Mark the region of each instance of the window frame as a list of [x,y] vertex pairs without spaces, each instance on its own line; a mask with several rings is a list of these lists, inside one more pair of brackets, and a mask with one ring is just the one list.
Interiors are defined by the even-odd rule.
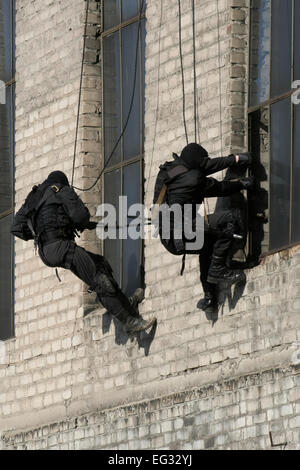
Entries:
[[[248,40],[249,47],[248,54],[248,64],[247,62],[248,76],[247,105],[247,135],[248,149],[250,146],[250,136],[251,130],[250,126],[251,118],[250,116],[257,111],[268,108],[268,112],[269,118],[268,122],[271,123],[271,105],[292,97],[295,92],[295,88],[292,88],[288,91],[278,95],[271,97],[271,85],[272,63],[272,14],[274,6],[270,0],[270,43],[269,52],[270,56],[269,65],[269,98],[255,105],[250,106],[251,92],[251,39],[252,11],[252,0],[249,0],[249,17]],[[279,248],[269,249],[261,253],[260,257],[264,258],[268,256],[288,249],[296,246],[300,244],[300,240],[297,242],[292,242],[292,236],[293,190],[293,174],[294,152],[294,116],[295,112],[294,105],[291,99],[290,103],[291,119],[291,130],[290,137],[291,141],[290,162],[290,194],[289,233],[289,243]],[[291,85],[298,78],[295,78],[295,0],[292,0],[292,27],[290,32],[291,50]],[[268,202],[269,218],[270,216],[270,191],[268,191]],[[248,250],[251,254],[251,235],[248,245]],[[271,161],[269,153],[269,167]],[[270,175],[267,176],[270,180]]]
[[[102,195],[102,200],[105,204],[105,175],[116,170],[121,170],[121,179],[120,196],[123,196],[124,186],[124,177],[123,169],[135,163],[139,163],[140,179],[140,203],[144,203],[144,137],[143,114],[144,110],[143,103],[144,98],[143,93],[143,79],[142,30],[140,27],[139,34],[139,53],[138,66],[141,73],[139,78],[140,94],[140,145],[139,154],[133,157],[127,158],[124,157],[124,134],[120,141],[120,160],[117,164],[108,165],[103,172]],[[121,132],[124,124],[123,109],[123,97],[122,74],[122,30],[126,27],[141,21],[141,26],[146,18],[145,11],[146,1],[144,0],[144,11],[139,15],[142,0],[138,0],[138,14],[122,22],[122,0],[120,3],[120,14],[121,22],[107,29],[104,29],[104,8],[101,9],[101,21],[102,27],[100,35],[101,61],[102,89],[102,146],[103,164],[106,165],[105,158],[109,156],[105,154],[105,117],[104,84],[104,65],[103,42],[105,38],[117,32],[119,33],[120,70],[120,99],[121,107],[120,111],[121,121]],[[140,254],[141,284],[144,284],[144,242],[140,238]],[[120,286],[122,289],[124,285],[123,268],[123,242],[121,239],[120,248]],[[104,239],[103,250],[105,256],[105,241]]]
[[[0,213],[0,222],[14,213],[15,207],[15,177],[14,179],[15,171],[15,85],[16,81],[15,76],[15,0],[10,0],[10,12],[11,30],[10,45],[11,49],[10,53],[11,59],[11,78],[4,83],[5,91],[9,89],[11,96],[11,104],[10,123],[11,135],[8,137],[11,144],[11,148],[12,170],[12,175],[13,175],[11,184],[12,198],[12,207]],[[14,301],[15,297],[14,288],[15,283],[14,280],[14,262],[15,256],[14,241],[11,250],[11,270],[10,274],[11,284],[11,300],[10,323],[11,336],[0,341],[7,341],[15,337],[15,328]]]

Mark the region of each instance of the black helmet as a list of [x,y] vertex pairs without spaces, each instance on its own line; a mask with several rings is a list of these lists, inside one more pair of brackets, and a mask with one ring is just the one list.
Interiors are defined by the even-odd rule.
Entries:
[[184,148],[181,153],[181,157],[180,157],[189,168],[193,169],[197,169],[201,167],[204,162],[205,159],[208,158],[208,152],[200,145],[196,143],[192,143],[190,144],[189,144],[185,147]]
[[54,184],[58,183],[63,185],[65,186],[69,186],[69,182],[67,177],[63,172],[59,171],[52,171],[48,176],[45,182],[45,183],[50,184]]

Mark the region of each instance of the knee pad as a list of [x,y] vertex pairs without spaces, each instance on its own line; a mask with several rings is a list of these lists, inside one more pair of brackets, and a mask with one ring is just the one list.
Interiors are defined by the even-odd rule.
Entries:
[[105,273],[97,273],[96,278],[96,283],[95,290],[99,298],[104,297],[108,297],[115,296],[117,293],[117,289],[116,284],[113,278],[109,276]]
[[231,222],[227,222],[227,223],[224,229],[223,228],[223,233],[230,238],[230,236],[233,236],[236,231],[236,229],[235,224]]
[[241,210],[237,208],[228,212],[226,216],[225,226],[225,230],[233,234],[234,233],[244,233],[245,229],[244,228],[244,223],[242,215]]
[[240,209],[234,209],[232,212],[233,218],[233,222],[235,226],[238,233],[244,233],[245,231],[245,222]]
[[109,277],[112,276],[113,270],[109,263],[104,256],[98,255],[97,257],[96,266],[97,272],[99,272],[107,274]]

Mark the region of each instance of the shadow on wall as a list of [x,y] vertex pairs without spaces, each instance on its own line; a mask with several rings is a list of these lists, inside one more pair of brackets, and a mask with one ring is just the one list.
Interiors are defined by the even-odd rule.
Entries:
[[[219,284],[218,289],[218,307],[211,307],[205,310],[206,319],[212,322],[212,327],[216,323],[219,317],[219,311],[223,316],[224,308],[225,304],[227,300],[230,311],[235,309],[238,302],[243,295],[246,284],[246,276],[247,275],[243,274],[243,280],[233,286],[227,283]],[[200,301],[198,304],[198,309],[199,307]]]
[[[123,325],[116,319],[110,314],[107,311],[102,318],[102,330],[103,334],[107,333],[110,329],[112,323],[114,324],[115,332],[115,343],[118,345],[125,345],[130,339],[131,343],[134,339],[129,337],[125,332]],[[138,347],[144,349],[144,356],[149,356],[150,348],[155,336],[157,324],[155,323],[149,333],[143,331],[137,334],[135,338],[137,341]]]

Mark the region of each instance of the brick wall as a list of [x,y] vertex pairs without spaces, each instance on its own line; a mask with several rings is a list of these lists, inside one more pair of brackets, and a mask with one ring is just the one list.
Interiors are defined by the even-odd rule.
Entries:
[[[94,299],[86,297],[86,289],[68,273],[62,273],[62,284],[58,284],[54,274],[34,256],[32,245],[17,242],[16,299],[16,338],[4,343],[0,357],[0,431],[2,448],[185,448],[270,448],[269,431],[273,432],[274,442],[288,442],[288,448],[296,448],[299,441],[299,370],[296,341],[300,341],[299,315],[300,299],[300,252],[298,247],[268,257],[262,265],[247,273],[247,285],[224,293],[224,304],[217,317],[211,319],[196,307],[201,294],[197,256],[188,257],[184,276],[180,277],[180,261],[167,253],[157,240],[147,240],[145,248],[146,298],[140,309],[145,318],[155,313],[158,319],[158,329],[131,342],[123,333],[121,326],[99,308],[82,316]],[[28,2],[17,0],[17,101],[16,194],[18,207],[31,186],[59,165],[71,175],[81,59],[85,2]],[[245,107],[248,9],[244,0],[195,1],[197,96],[200,141],[214,157],[245,148]],[[146,40],[145,187],[147,205],[151,202],[155,176],[159,165],[185,145],[182,111],[181,75],[178,42],[178,4],[176,0],[153,0],[147,5]],[[101,162],[98,151],[101,146],[100,117],[101,107],[97,33],[99,14],[96,2],[91,2],[88,32],[88,63],[85,67],[84,90],[75,181],[75,185],[88,186]],[[187,125],[190,141],[193,141],[193,82],[191,1],[182,2],[182,23]],[[83,196],[93,212],[100,199],[99,187]],[[96,249],[94,239],[84,239],[83,243]]]
[[101,450],[177,449],[192,450],[211,449],[244,450],[271,449],[270,431],[274,445],[282,444],[279,449],[294,450],[299,449],[299,405],[295,391],[300,384],[299,376],[293,376],[290,369],[274,369],[249,376],[211,384],[185,393],[178,393],[104,412],[98,411],[53,423],[22,433],[9,432],[1,439],[6,449],[27,450],[47,449],[72,450],[96,449]]

